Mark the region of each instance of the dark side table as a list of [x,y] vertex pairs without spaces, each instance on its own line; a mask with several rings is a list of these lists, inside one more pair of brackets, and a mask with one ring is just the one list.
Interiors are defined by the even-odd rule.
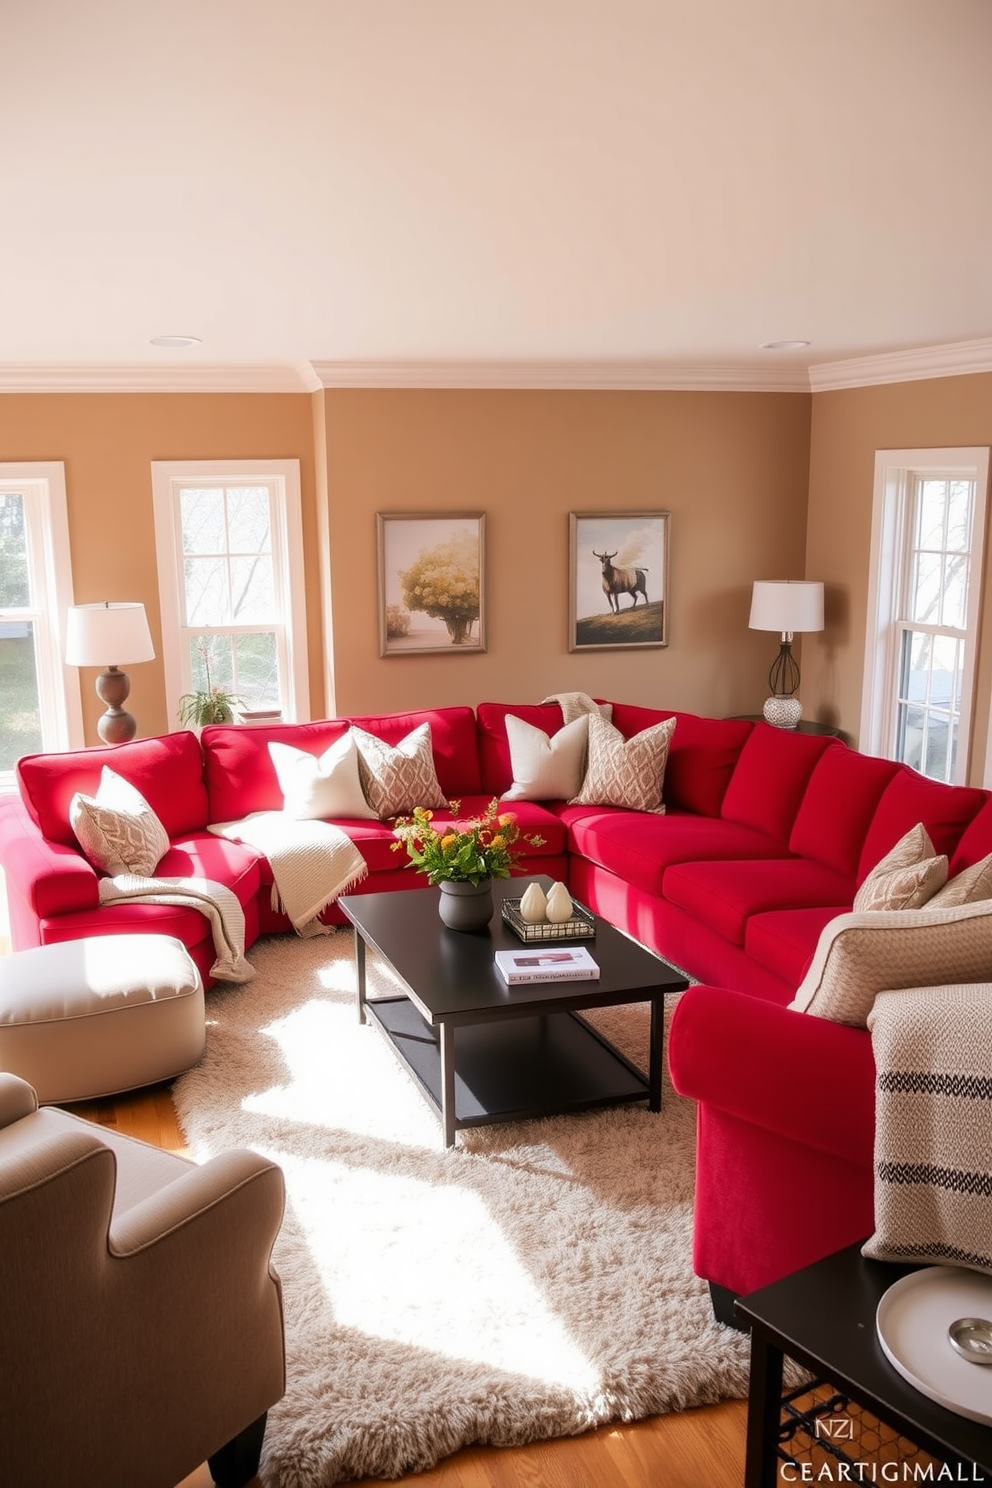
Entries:
[[[779,1463],[793,1463],[782,1471],[783,1480],[857,1483],[926,1481],[926,1476],[913,1476],[911,1459],[915,1448],[949,1466],[942,1478],[934,1471],[930,1482],[992,1483],[992,1429],[944,1409],[905,1381],[886,1358],[876,1337],[875,1316],[879,1300],[892,1283],[915,1268],[866,1260],[855,1245],[736,1301],[736,1313],[751,1330],[751,1368],[748,1407],[745,1488],[771,1488],[779,1482]],[[904,1473],[881,1471],[880,1465],[851,1450],[856,1428],[850,1407],[858,1407],[891,1431],[890,1452],[907,1465]],[[796,1440],[797,1430],[823,1454],[829,1471],[809,1477],[802,1470]],[[783,1397],[783,1362],[787,1356],[814,1375],[814,1382]],[[795,1400],[810,1400],[819,1397],[811,1410],[798,1411]],[[882,1440],[882,1432],[873,1430],[872,1445]]]
[[[814,735],[825,735],[845,739],[846,737],[842,730],[832,726],[812,721],[802,720],[795,728],[782,731]],[[758,722],[766,722],[762,714],[756,715],[731,715],[731,718],[745,721]]]

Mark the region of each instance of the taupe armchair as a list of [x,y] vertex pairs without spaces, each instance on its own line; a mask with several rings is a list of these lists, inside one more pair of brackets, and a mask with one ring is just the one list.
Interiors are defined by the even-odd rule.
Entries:
[[207,1459],[216,1482],[228,1488],[248,1482],[257,1472],[267,1410],[283,1395],[285,1379],[281,1287],[269,1261],[283,1213],[284,1191],[281,1169],[246,1150],[232,1150],[200,1166],[54,1109],[39,1109],[32,1086],[12,1075],[0,1073],[0,1483],[15,1488],[171,1488]]

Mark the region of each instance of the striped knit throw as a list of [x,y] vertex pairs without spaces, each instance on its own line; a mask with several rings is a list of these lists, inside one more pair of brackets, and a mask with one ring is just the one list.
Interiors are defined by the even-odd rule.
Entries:
[[877,996],[869,1018],[876,1068],[875,1185],[875,1231],[862,1253],[875,1259],[957,1265],[992,1273],[992,983],[973,983],[884,992]]

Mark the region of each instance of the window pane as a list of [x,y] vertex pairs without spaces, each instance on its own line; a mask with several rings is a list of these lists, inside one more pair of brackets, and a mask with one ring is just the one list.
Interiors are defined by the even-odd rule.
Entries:
[[192,626],[217,626],[230,623],[227,564],[224,558],[187,558],[184,562],[187,623]]
[[232,620],[240,624],[255,622],[272,622],[276,619],[274,578],[271,558],[267,556],[231,558],[230,563],[230,578],[232,593]]
[[949,780],[948,769],[949,758],[948,753],[950,730],[950,721],[946,715],[931,712],[928,717],[926,733],[925,756],[922,772],[931,778],[944,781]]
[[930,623],[936,623],[938,619],[942,571],[942,560],[938,554],[918,553],[916,557],[912,579],[912,588],[910,599],[909,618]]
[[960,692],[959,680],[963,649],[955,639],[936,635],[933,639],[929,700],[932,706],[950,710],[954,694]]
[[903,631],[900,667],[899,698],[904,701],[923,702],[927,698],[931,648],[931,636],[917,632]]
[[267,552],[271,549],[269,491],[264,487],[237,487],[228,489],[228,535],[229,551],[233,553],[252,553]]
[[975,482],[958,480],[948,482],[948,509],[947,550],[957,552],[967,552],[970,546],[972,496]]
[[226,551],[223,491],[211,488],[184,488],[181,492],[181,508],[183,549],[186,554],[222,553]]
[[940,624],[962,630],[966,627],[967,586],[969,566],[969,558],[965,555],[953,555],[949,554],[945,561],[945,579],[943,588]]
[[276,636],[272,631],[235,636],[234,641],[237,671],[237,691],[245,708],[252,710],[281,707],[278,674]]
[[941,551],[944,546],[944,522],[946,506],[946,482],[942,480],[923,480],[919,484],[917,531],[914,547]]
[[207,691],[212,687],[218,687],[229,692],[234,690],[233,652],[231,635],[216,635],[190,637],[190,655],[193,691]]
[[24,499],[19,493],[0,493],[0,608],[28,607],[31,602],[27,555],[27,545],[25,525]]
[[40,751],[43,746],[33,623],[8,621],[0,624],[0,694],[3,704],[0,714],[0,770],[11,770],[22,755]]
[[901,704],[898,709],[897,721],[898,725],[896,758],[919,770],[922,763],[924,720],[924,710],[920,707]]

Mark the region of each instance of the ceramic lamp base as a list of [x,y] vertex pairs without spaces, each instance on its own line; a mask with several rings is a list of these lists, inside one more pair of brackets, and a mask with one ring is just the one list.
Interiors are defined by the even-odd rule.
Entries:
[[765,701],[762,714],[768,723],[778,728],[795,729],[801,720],[802,714],[802,704],[797,697],[786,695],[773,695]]

